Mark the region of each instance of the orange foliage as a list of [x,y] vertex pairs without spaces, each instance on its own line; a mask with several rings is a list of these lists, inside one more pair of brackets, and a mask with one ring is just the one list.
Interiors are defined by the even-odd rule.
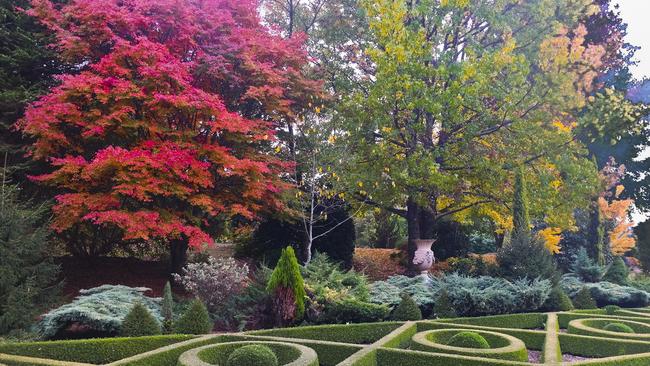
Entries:
[[[619,200],[615,199],[609,202],[603,197],[599,197],[598,201],[598,205],[604,219],[612,221],[615,226],[609,233],[609,244],[612,254],[620,256],[634,247],[636,243],[633,233],[632,224],[628,219],[628,214],[633,202],[631,199]],[[616,186],[616,196],[618,196],[622,190],[622,186]]]

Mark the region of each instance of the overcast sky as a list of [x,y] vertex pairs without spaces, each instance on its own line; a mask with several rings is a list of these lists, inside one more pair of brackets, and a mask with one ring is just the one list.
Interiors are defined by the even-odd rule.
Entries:
[[613,0],[613,3],[618,3],[620,7],[621,15],[623,19],[628,25],[628,32],[627,41],[631,44],[642,47],[636,54],[636,58],[639,64],[632,69],[635,78],[640,79],[644,77],[650,77],[650,0]]

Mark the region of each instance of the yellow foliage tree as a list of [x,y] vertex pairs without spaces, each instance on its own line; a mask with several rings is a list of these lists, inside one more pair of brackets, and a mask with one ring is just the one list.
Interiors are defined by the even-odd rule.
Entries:
[[539,231],[537,234],[544,243],[546,248],[553,254],[557,254],[561,252],[561,247],[559,244],[562,238],[562,229],[555,227],[549,227]]

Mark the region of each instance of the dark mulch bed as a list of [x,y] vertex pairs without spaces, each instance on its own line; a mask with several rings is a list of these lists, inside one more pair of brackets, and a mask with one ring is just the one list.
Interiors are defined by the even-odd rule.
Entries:
[[542,353],[541,351],[533,350],[528,350],[528,362],[531,363],[541,363],[542,357]]
[[[64,283],[63,294],[71,298],[77,296],[80,289],[87,289],[105,284],[122,285],[137,287],[147,287],[152,289],[148,296],[160,297],[165,284],[169,279],[169,268],[167,262],[147,261],[130,258],[102,257],[96,258],[83,258],[61,257],[56,259],[61,266]],[[176,293],[180,289],[174,289]]]

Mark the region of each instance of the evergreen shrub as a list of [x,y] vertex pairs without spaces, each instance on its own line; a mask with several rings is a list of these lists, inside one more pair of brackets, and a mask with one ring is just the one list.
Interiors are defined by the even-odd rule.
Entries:
[[175,323],[173,328],[175,333],[184,334],[203,334],[210,333],[213,327],[213,325],[206,307],[200,300],[196,299],[192,301],[190,306],[180,318]]
[[138,302],[134,304],[132,308],[123,321],[121,328],[121,335],[127,337],[137,337],[142,336],[157,335],[161,333],[161,329],[159,323],[151,314],[145,306]]

